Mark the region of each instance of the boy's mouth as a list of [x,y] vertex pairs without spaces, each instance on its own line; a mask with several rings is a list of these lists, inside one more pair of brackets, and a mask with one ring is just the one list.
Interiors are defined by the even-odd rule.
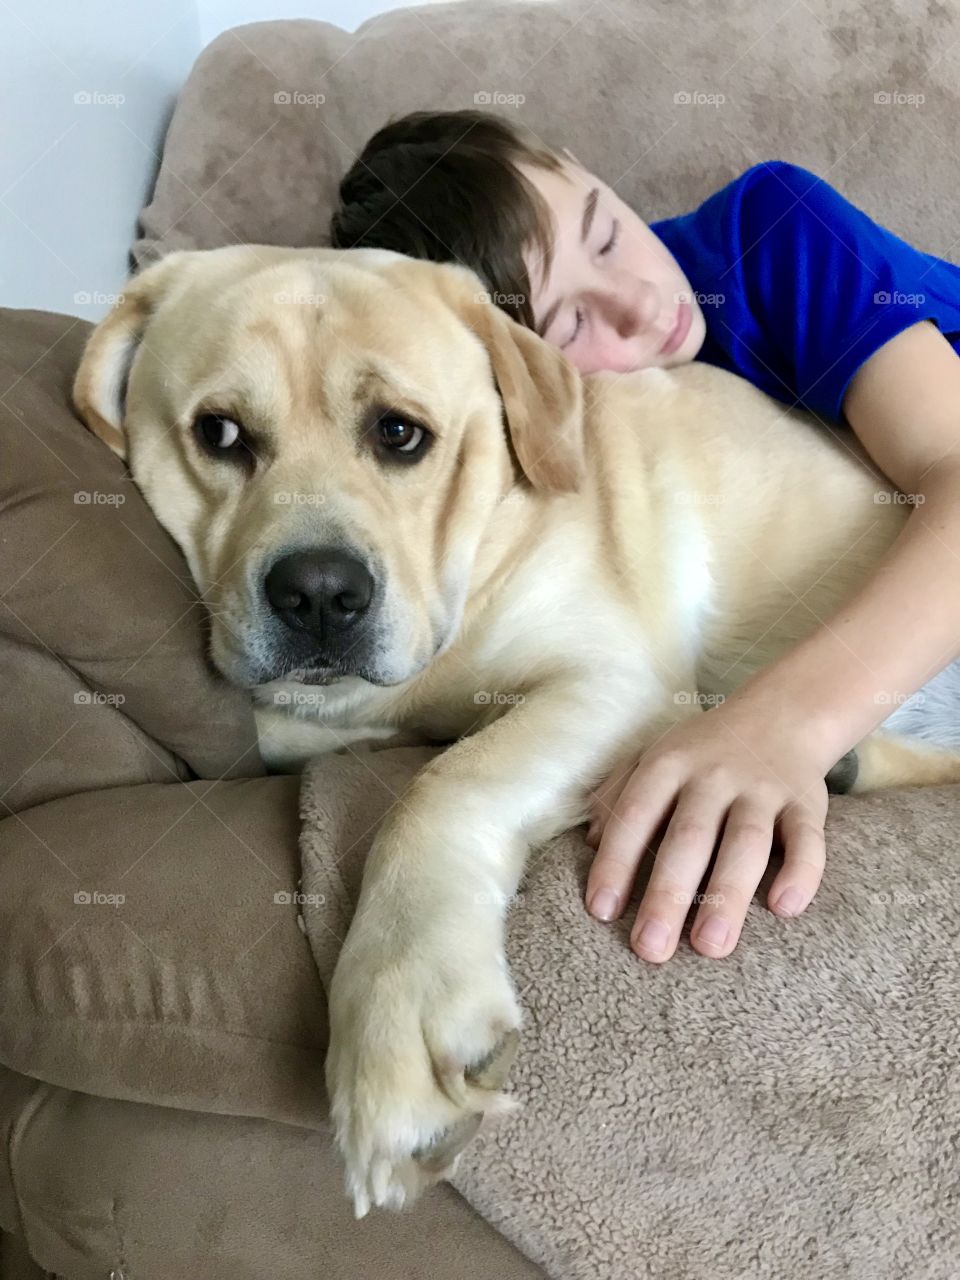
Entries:
[[675,323],[660,349],[657,355],[668,356],[674,353],[682,344],[689,332],[692,321],[692,306],[687,302],[681,301],[678,305]]

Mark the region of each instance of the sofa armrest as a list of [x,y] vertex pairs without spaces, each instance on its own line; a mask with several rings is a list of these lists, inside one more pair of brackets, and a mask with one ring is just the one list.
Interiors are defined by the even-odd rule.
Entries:
[[90,326],[70,316],[0,310],[0,537],[4,549],[0,564],[0,676],[4,684],[0,729],[4,747],[0,786],[7,808],[15,810],[78,790],[135,782],[262,774],[248,695],[228,685],[208,663],[205,646],[205,614],[179,550],[157,522],[120,461],[74,415],[69,398],[72,379]]
[[0,822],[0,935],[4,939],[0,981],[0,1063],[31,1077],[90,1094],[212,1112],[253,1115],[316,1128],[325,1118],[322,1065],[326,1044],[325,998],[308,944],[297,924],[299,778],[269,778],[116,788],[58,799]]

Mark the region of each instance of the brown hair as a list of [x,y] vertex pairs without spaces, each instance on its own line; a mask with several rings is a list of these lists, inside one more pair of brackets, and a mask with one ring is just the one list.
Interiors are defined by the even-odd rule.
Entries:
[[480,276],[497,306],[528,327],[534,327],[529,276],[521,252],[530,245],[538,251],[544,274],[550,269],[554,220],[543,197],[516,166],[521,162],[558,172],[563,159],[528,130],[499,116],[474,109],[444,112],[418,111],[388,123],[370,138],[339,186],[340,205],[331,221],[331,244],[337,248],[374,247],[390,249],[417,258],[464,264]]

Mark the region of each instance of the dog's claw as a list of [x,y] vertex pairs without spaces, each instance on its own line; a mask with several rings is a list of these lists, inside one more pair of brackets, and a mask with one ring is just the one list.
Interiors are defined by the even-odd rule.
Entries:
[[438,1174],[451,1165],[477,1132],[482,1124],[483,1114],[479,1112],[466,1117],[447,1128],[425,1146],[419,1148],[412,1153],[412,1158],[426,1174]]
[[520,1040],[519,1031],[511,1028],[486,1056],[475,1063],[466,1071],[466,1078],[473,1084],[486,1089],[500,1089],[505,1082],[518,1052]]

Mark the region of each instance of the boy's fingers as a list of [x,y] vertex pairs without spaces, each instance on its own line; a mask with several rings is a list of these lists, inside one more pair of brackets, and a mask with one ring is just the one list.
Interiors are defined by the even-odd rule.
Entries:
[[722,957],[731,953],[739,940],[748,909],[769,861],[773,842],[776,810],[767,809],[743,797],[730,808],[716,861],[691,932],[691,944],[698,953],[712,957]]
[[715,788],[688,785],[680,794],[676,808],[661,842],[631,935],[631,946],[641,958],[654,962],[661,962],[669,958],[675,951],[684,922],[716,844],[717,836],[729,803],[729,795]]
[[819,888],[825,865],[825,846],[824,825],[826,804],[824,792],[824,805],[795,804],[786,810],[779,821],[784,854],[784,864],[774,881],[768,895],[768,907],[778,915],[788,917],[798,915],[807,907]]
[[630,776],[606,822],[588,878],[585,899],[590,913],[599,919],[612,920],[620,915],[629,896],[641,858],[676,794],[678,783],[675,775],[639,766]]
[[615,808],[622,792],[637,765],[637,759],[632,756],[629,760],[619,763],[592,793],[590,803],[590,825],[598,840],[611,813]]

